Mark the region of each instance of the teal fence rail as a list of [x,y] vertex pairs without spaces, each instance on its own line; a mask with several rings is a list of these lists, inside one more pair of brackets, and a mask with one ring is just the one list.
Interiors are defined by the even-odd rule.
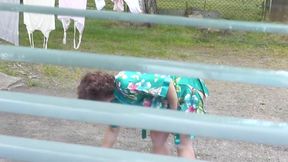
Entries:
[[[190,162],[192,161],[180,158],[163,156],[146,154],[141,153],[124,151],[111,149],[99,148],[95,147],[63,143],[39,140],[30,139],[15,137],[6,136],[0,135],[0,151],[2,157],[7,157],[12,160],[38,162],[87,162],[115,162],[120,161],[147,162],[146,158],[150,161],[157,162],[163,161],[170,162]],[[194,160],[196,162],[199,160]]]
[[279,70],[277,71],[261,69],[241,68],[218,65],[213,65],[194,63],[195,64],[190,63],[162,60],[141,58],[124,56],[116,56],[112,55],[91,53],[54,50],[33,49],[25,47],[16,47],[0,45],[0,59],[8,61],[18,61],[32,63],[38,63],[59,65],[83,67],[113,70],[134,70],[144,72],[153,72],[163,74],[175,74],[185,76],[199,77],[206,79],[221,80],[254,84],[267,85],[277,87],[288,87],[288,72]]
[[[115,124],[122,126],[150,129],[169,132],[185,133],[189,134],[193,131],[195,135],[214,138],[236,140],[240,140],[257,143],[288,146],[288,124],[265,121],[208,115],[186,114],[180,112],[153,110],[155,109],[136,109],[131,106],[127,106],[115,104],[42,96],[8,92],[0,92],[0,110],[4,112],[8,112],[34,115],[96,123]],[[149,72],[155,72],[168,74],[175,73],[182,75],[195,76],[210,79],[222,78],[220,80],[267,85],[278,87],[288,87],[288,71],[268,71],[264,69],[247,69],[217,65],[193,64],[160,60],[151,60],[143,58],[139,58],[125,57],[125,64],[115,64],[115,66],[109,66],[113,59],[124,60],[123,56],[113,56],[75,52],[71,52],[55,50],[51,50],[33,49],[22,47],[0,46],[0,59],[8,61],[21,61],[35,63],[101,68],[105,69],[116,70],[128,69]],[[36,161],[40,161],[51,158],[51,161],[57,160],[74,161],[88,160],[95,161],[142,161],[139,157],[152,162],[161,161],[162,156],[136,153],[123,152],[110,149],[95,148],[76,145],[70,145],[59,143],[12,137],[0,136],[0,157],[17,160]],[[288,26],[283,24],[273,24],[222,20],[216,21],[217,20],[178,18],[169,16],[149,15],[135,15],[124,13],[89,11],[39,7],[16,5],[0,3],[0,10],[20,12],[26,11],[33,12],[37,12],[46,14],[51,13],[64,15],[85,16],[95,18],[129,21],[144,22],[189,26],[213,27],[213,28],[284,34],[288,34]],[[165,161],[188,161],[180,158],[165,157]],[[179,123],[189,126],[190,127],[178,127]],[[154,125],[155,121],[160,125]],[[136,58],[138,63],[134,64]],[[62,147],[66,149],[57,150]],[[247,81],[248,76],[250,81]],[[87,152],[83,151],[86,148]]]
[[197,136],[235,140],[241,140],[258,143],[282,145],[288,145],[288,123],[275,123],[267,121],[262,121],[229,117],[211,115],[189,114],[184,114],[181,112],[175,112],[171,110],[166,111],[155,109],[142,109],[135,106],[131,106],[99,102],[93,101],[79,100],[42,96],[8,92],[0,92],[0,100],[1,104],[0,111],[7,112],[25,114],[57,118],[64,119],[106,124],[119,125],[132,128],[143,128],[151,130],[189,134],[193,133]]

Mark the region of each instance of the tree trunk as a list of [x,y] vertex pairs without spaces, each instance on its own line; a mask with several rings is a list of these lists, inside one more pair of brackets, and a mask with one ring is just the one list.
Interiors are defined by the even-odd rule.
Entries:
[[139,0],[141,8],[142,9],[144,13],[151,14],[156,14],[158,13],[157,9],[157,5],[156,0]]
[[[271,9],[269,17],[271,21],[278,21],[287,22],[288,20],[288,1],[286,0],[269,0],[271,1],[272,1],[271,5]],[[268,0],[268,2],[270,1]]]

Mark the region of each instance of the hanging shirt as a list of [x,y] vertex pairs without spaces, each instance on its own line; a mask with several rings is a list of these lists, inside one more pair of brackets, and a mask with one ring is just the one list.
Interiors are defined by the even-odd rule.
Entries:
[[[81,42],[84,29],[85,25],[85,17],[64,16],[59,15],[58,18],[62,23],[64,31],[63,44],[66,44],[66,33],[69,27],[71,19],[72,20],[74,20],[74,48],[77,49],[80,47]],[[87,0],[59,0],[59,8],[64,8],[79,9],[86,10],[87,2]],[[79,40],[77,46],[76,43],[76,29],[78,30],[79,34]]]
[[[54,30],[55,30],[55,17],[54,15],[40,14],[28,13],[24,13],[24,23],[26,26],[27,32],[28,30],[29,39],[31,47],[34,47],[33,32],[36,30],[40,30],[44,36],[44,40],[43,45],[44,48],[47,48],[48,41],[50,32]],[[24,5],[34,5],[39,6],[54,7],[55,5],[55,0],[25,0],[23,1]]]
[[102,10],[106,4],[105,5],[105,0],[95,0],[96,8],[98,10]]
[[[19,45],[19,13],[17,12],[12,12],[0,11],[1,18],[0,21],[0,38],[5,40],[15,45]],[[7,3],[20,4],[20,0],[0,0],[1,3]]]

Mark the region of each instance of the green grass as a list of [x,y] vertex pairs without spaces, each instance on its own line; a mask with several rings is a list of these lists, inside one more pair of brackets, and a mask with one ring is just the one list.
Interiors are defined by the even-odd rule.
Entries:
[[7,74],[7,75],[16,76],[17,76],[17,72],[13,69],[11,68],[11,64],[7,62],[0,61],[0,72],[3,72]]
[[[80,50],[81,51],[122,55],[129,55],[143,57],[164,58],[164,59],[172,55],[177,55],[177,49],[181,48],[184,50],[191,50],[205,47],[214,49],[216,54],[218,50],[227,49],[231,50],[238,49],[243,49],[242,55],[250,55],[244,51],[246,50],[255,50],[255,54],[260,49],[280,49],[287,50],[288,45],[286,36],[261,33],[237,32],[230,32],[227,34],[223,34],[223,32],[209,32],[203,31],[190,27],[181,27],[165,25],[154,25],[150,28],[140,24],[135,24],[113,21],[96,20],[86,19],[86,26]],[[48,47],[54,49],[73,50],[73,31],[71,26],[67,36],[67,45],[62,44],[63,30],[60,21],[56,20],[56,31],[51,32]],[[29,46],[28,36],[24,25],[20,25],[20,44],[24,46]],[[39,32],[35,32],[34,37],[36,47],[42,48],[43,35]],[[275,52],[271,55],[281,55],[283,54]],[[193,52],[191,52],[191,56],[193,56]]]

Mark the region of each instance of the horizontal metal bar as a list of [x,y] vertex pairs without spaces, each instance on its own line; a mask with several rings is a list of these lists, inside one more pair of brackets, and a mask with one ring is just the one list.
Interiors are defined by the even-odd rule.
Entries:
[[194,63],[190,63],[152,59],[139,58],[139,57],[118,56],[101,54],[97,54],[82,52],[78,52],[54,50],[49,50],[24,47],[17,47],[0,45],[0,60],[13,61],[19,61],[39,64],[37,63],[60,65],[68,66],[85,67],[102,69],[113,70],[132,70],[144,72],[152,72],[162,74],[186,76],[197,77],[205,79],[220,80],[253,84],[262,85],[267,85],[277,87],[288,87],[288,71],[259,69],[245,68],[241,68],[219,65],[213,65]]
[[12,160],[17,160],[35,162],[99,162],[159,162],[163,161],[168,162],[186,162],[201,161],[199,160],[187,160],[187,159],[169,156],[164,156],[152,154],[144,153],[139,153],[135,152],[112,149],[94,147],[81,145],[61,143],[62,142],[55,142],[40,140],[36,140],[24,138],[7,136],[0,135],[0,157]]
[[210,137],[215,138],[235,140],[241,140],[249,142],[280,145],[288,145],[288,123],[275,123],[267,121],[254,120],[237,118],[211,115],[205,115],[186,113],[170,110],[148,109],[144,109],[140,107],[102,102],[90,101],[74,99],[62,98],[47,96],[31,95],[13,92],[6,92],[2,91],[0,94],[0,111],[14,113],[33,115],[72,120],[123,126],[133,128],[142,128],[150,130],[156,130],[166,132],[173,132],[185,134],[192,134],[196,136]]
[[216,20],[210,19],[188,18],[182,17],[158,15],[138,14],[122,13],[110,11],[83,10],[70,9],[60,8],[47,7],[39,6],[23,5],[7,3],[0,3],[0,10],[9,11],[27,12],[49,14],[78,16],[80,16],[98,19],[115,20],[127,21],[136,22],[150,23],[159,24],[166,24],[182,26],[189,26],[207,28],[221,29],[232,30],[244,31],[259,32],[269,33],[288,34],[288,25],[284,24],[278,24],[255,22],[250,22],[238,21],[219,19]]

